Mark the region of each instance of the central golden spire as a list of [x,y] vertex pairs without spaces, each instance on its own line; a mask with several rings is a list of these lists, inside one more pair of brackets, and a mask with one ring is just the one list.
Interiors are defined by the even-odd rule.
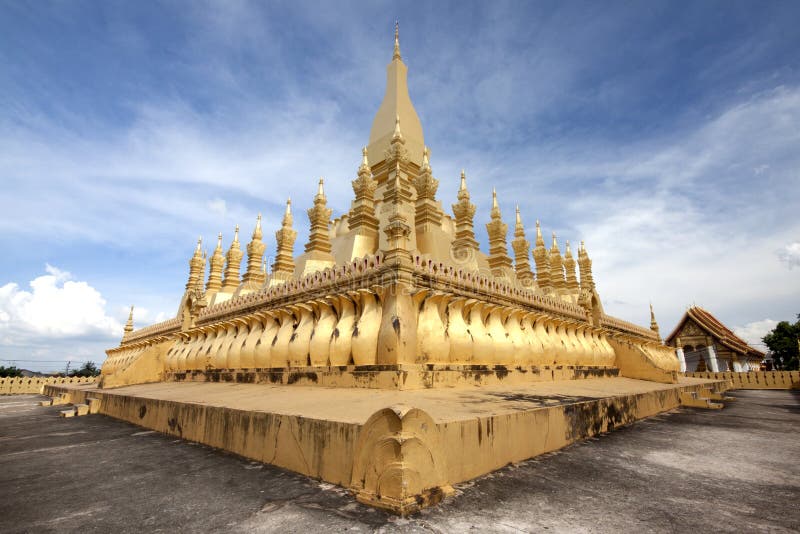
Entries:
[[393,60],[397,59],[398,60],[403,60],[400,53],[399,40],[399,23],[400,22],[396,21],[395,26],[395,34],[394,51]]
[[424,145],[424,138],[421,123],[409,96],[407,82],[407,67],[404,63],[400,54],[399,35],[399,25],[396,23],[393,58],[387,66],[387,81],[385,94],[380,107],[375,116],[372,126],[368,148],[369,160],[374,167],[385,159],[384,152],[389,148],[395,129],[396,120],[399,116],[408,151],[409,160],[421,167]]

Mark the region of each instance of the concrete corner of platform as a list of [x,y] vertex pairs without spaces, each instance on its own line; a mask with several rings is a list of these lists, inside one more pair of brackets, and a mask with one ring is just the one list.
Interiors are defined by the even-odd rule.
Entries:
[[401,515],[413,513],[424,507],[434,505],[453,492],[452,487],[447,483],[444,453],[438,428],[433,419],[423,410],[403,405],[395,405],[375,412],[363,426],[356,445],[352,471],[351,488],[360,502],[385,509]]

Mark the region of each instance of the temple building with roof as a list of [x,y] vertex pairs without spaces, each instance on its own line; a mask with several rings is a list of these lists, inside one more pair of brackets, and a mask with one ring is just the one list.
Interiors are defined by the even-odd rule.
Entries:
[[698,306],[691,306],[685,313],[665,342],[669,346],[675,347],[681,366],[681,372],[722,372],[731,371],[738,372],[758,370],[765,357],[765,353],[750,346],[708,311]]

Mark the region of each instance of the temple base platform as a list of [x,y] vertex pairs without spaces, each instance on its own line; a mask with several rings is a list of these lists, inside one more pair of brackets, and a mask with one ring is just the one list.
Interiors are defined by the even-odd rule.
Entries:
[[97,405],[97,412],[160,432],[204,444],[349,488],[359,501],[405,515],[440,501],[452,491],[453,484],[473,479],[507,465],[562,448],[566,445],[678,407],[683,400],[717,397],[728,388],[728,381],[683,377],[674,385],[617,377],[602,377],[589,380],[565,380],[455,388],[388,389],[311,387],[302,385],[262,384],[204,381],[163,382],[100,390],[95,384],[47,385],[44,394],[67,399],[69,403]]

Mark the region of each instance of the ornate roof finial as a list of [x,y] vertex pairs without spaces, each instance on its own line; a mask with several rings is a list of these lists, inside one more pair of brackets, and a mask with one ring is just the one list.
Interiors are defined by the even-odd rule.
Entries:
[[202,237],[201,235],[198,239],[197,244],[195,251],[195,255],[198,256],[202,255],[201,254],[202,241]]
[[492,219],[500,219],[501,215],[497,199],[496,191],[493,187],[492,196],[492,206],[491,210],[490,215]]
[[399,114],[396,114],[395,125],[394,131],[392,139],[393,142],[397,140],[402,141],[404,140],[403,137],[400,127],[400,118]]
[[221,251],[222,249],[222,234],[220,231],[218,234],[218,242],[215,250],[217,250]]
[[291,198],[288,198],[286,204],[285,213],[282,222],[283,226],[291,226],[293,221],[291,209]]
[[131,305],[128,319],[124,327],[124,333],[127,334],[133,331],[134,330],[133,319],[133,315],[134,307],[135,306]]
[[284,282],[293,276],[295,266],[292,252],[297,233],[292,227],[293,218],[291,212],[291,198],[287,199],[285,214],[282,221],[282,227],[276,232],[277,252],[272,268],[272,277],[269,285],[273,285]]
[[650,310],[651,320],[650,329],[654,332],[655,332],[659,339],[660,341],[660,331],[659,326],[655,318],[652,302],[650,302]]
[[515,206],[515,230],[514,234],[515,238],[511,242],[515,257],[515,268],[517,279],[521,282],[524,287],[531,287],[533,284],[533,275],[530,266],[530,243],[525,237],[524,226],[522,222],[519,205]]
[[369,169],[368,153],[367,148],[365,145],[362,149],[362,162],[360,167],[359,170],[363,169],[361,168]]
[[323,188],[324,181],[323,177],[320,177],[318,184],[318,189],[317,194],[315,198],[325,198],[324,187]]
[[265,255],[263,256],[262,257],[262,272],[266,277],[267,271],[267,266],[266,255]]
[[402,60],[400,52],[399,39],[399,21],[396,20],[395,26],[394,43],[394,48],[393,59]]
[[535,246],[538,247],[544,247],[544,242],[540,224],[540,222],[537,218],[536,223],[536,239]]
[[467,190],[466,181],[465,170],[463,169],[461,170],[460,181],[460,186],[459,191],[465,191]]
[[425,168],[430,166],[429,161],[429,150],[427,146],[425,146],[423,150],[423,157],[422,168]]
[[262,235],[262,226],[261,228],[262,215],[259,213],[257,217],[257,221],[252,236],[253,239],[261,239]]
[[565,243],[565,255],[571,257],[571,253],[570,244],[568,240]]
[[238,223],[235,227],[235,232],[233,241],[238,243],[239,239],[239,226]]
[[502,221],[500,208],[498,204],[496,191],[493,187],[492,194],[492,198],[491,221],[486,226],[489,239],[490,251],[488,261],[491,271],[494,276],[511,278],[511,273],[512,263],[507,251],[507,225]]

